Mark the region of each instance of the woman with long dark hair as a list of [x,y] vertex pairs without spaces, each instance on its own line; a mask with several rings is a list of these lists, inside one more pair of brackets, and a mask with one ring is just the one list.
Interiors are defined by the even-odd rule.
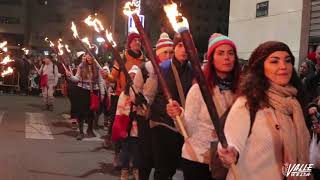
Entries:
[[68,71],[67,75],[73,82],[77,82],[78,87],[75,93],[78,98],[76,102],[73,103],[76,116],[79,122],[79,129],[80,133],[77,137],[78,140],[82,140],[84,138],[83,125],[86,119],[88,123],[87,136],[90,137],[95,137],[93,130],[94,111],[91,107],[92,103],[91,99],[93,94],[101,97],[99,98],[103,101],[105,92],[103,86],[104,81],[101,76],[99,72],[100,71],[98,66],[93,59],[89,54],[85,54],[81,63],[78,68],[75,77]]
[[[226,121],[224,129],[225,135],[229,145],[228,149],[218,148],[218,153],[221,160],[227,167],[236,162],[240,178],[248,180],[265,179],[281,180],[285,178],[281,170],[289,164],[307,164],[309,151],[310,135],[305,123],[303,111],[301,107],[305,107],[305,103],[302,95],[302,86],[298,76],[294,68],[294,57],[291,51],[287,45],[281,42],[273,41],[268,41],[258,46],[253,52],[249,60],[249,65],[247,73],[239,89],[240,95],[235,102],[231,109]],[[233,175],[230,170],[226,179],[234,179]],[[292,175],[286,179],[296,179]],[[299,177],[299,179],[306,179],[306,177]]]
[[[177,115],[182,116],[183,122],[188,134],[189,138],[185,140],[182,150],[182,167],[185,180],[196,180],[194,179],[208,180],[212,179],[209,167],[210,157],[210,143],[215,140],[217,140],[217,136],[204,101],[198,84],[194,84],[189,91],[186,99],[185,110],[175,101],[171,104],[167,104],[167,112],[173,120]],[[217,108],[219,116],[222,116],[225,111],[231,106],[235,99],[235,95],[240,77],[240,69],[235,44],[226,36],[216,33],[210,36],[207,55],[209,62],[204,65],[204,73],[212,94],[212,98]]]

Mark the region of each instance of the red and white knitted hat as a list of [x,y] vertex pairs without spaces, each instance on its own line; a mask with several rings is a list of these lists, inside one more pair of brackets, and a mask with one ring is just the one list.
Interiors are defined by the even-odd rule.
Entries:
[[173,50],[174,45],[173,41],[172,41],[167,33],[163,32],[160,36],[159,40],[157,41],[156,48],[156,55],[158,55],[167,50]]
[[139,38],[140,40],[141,36],[137,33],[135,32],[131,32],[128,34],[127,41],[127,48],[130,49],[130,45],[132,41],[136,38]]
[[223,44],[227,44],[231,46],[234,50],[235,52],[237,51],[236,46],[232,40],[228,37],[224,35],[217,33],[213,33],[215,34],[212,34],[209,40],[208,47],[207,56],[208,60],[212,55],[215,49],[219,46]]

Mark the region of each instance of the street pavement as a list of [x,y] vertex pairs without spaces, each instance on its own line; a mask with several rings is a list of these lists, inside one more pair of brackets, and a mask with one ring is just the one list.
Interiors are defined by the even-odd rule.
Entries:
[[[77,130],[72,129],[68,118],[69,106],[69,101],[65,98],[55,98],[54,112],[42,111],[41,97],[9,95],[3,93],[0,97],[0,178],[2,180],[77,180],[81,179],[96,180],[114,180],[119,179],[120,172],[114,169],[112,165],[113,151],[102,147],[103,140],[101,138],[106,132],[103,130],[96,131],[97,137],[93,138],[86,138],[82,141],[77,141],[75,138],[77,134]],[[174,178],[176,180],[183,179],[181,171],[178,171]]]

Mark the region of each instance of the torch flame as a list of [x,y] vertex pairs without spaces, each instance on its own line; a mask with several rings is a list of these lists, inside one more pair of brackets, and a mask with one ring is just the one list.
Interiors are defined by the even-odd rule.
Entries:
[[5,65],[9,63],[9,62],[13,62],[14,60],[9,57],[11,56],[7,55],[0,63],[0,64]]
[[[92,18],[90,15],[83,21],[89,26],[90,26],[94,27],[95,31],[99,32],[99,33],[103,31],[104,29],[104,28],[100,20],[96,18]],[[117,45],[113,39],[112,34],[113,33],[110,33],[106,28],[106,37],[110,43],[111,43],[113,47],[116,47]]]
[[96,18],[92,18],[90,14],[84,21],[88,26],[90,26],[94,27],[94,28],[96,32],[100,32],[104,30],[104,28],[101,22],[101,21]]
[[115,47],[117,46],[117,45],[115,41],[113,39],[112,34],[110,31],[109,33],[107,29],[106,32],[106,36],[108,40],[114,48]]
[[8,50],[7,46],[6,48],[7,42],[8,41],[3,41],[5,42],[1,42],[0,45],[0,49],[2,49],[2,51],[7,52]]
[[6,71],[5,69],[1,74],[2,77],[4,77],[13,73],[13,69],[10,67],[8,67]]
[[61,43],[62,39],[61,42],[59,38],[58,43],[58,51],[59,51],[58,55],[63,55],[64,54],[63,49],[63,45]]
[[73,36],[76,38],[80,37],[78,35],[76,24],[75,26],[74,22],[72,22],[71,30],[73,31]]
[[55,46],[53,42],[51,41],[49,41],[49,45],[50,47],[54,47]]
[[188,30],[189,29],[189,25],[187,19],[181,15],[178,10],[177,5],[176,3],[174,3],[170,4],[164,5],[164,11],[165,11],[168,18],[173,28],[176,32],[181,32],[186,29]]
[[69,47],[66,43],[65,46],[64,46],[67,52],[70,53],[71,51],[69,48]]
[[88,45],[90,49],[91,47],[92,49],[92,47],[89,41],[88,37],[84,37],[81,41]]
[[140,12],[139,8],[138,7],[135,3],[136,2],[130,2],[130,1],[126,3],[123,9],[123,13],[128,16],[131,16],[133,14],[139,14]]
[[29,54],[29,50],[26,48],[22,48],[23,52],[24,50],[25,55],[28,55]]
[[102,24],[101,21],[96,18],[95,19],[96,24],[99,28],[101,32],[102,30],[103,32],[104,28]]
[[2,42],[0,44],[0,48],[2,49],[7,45],[7,41]]

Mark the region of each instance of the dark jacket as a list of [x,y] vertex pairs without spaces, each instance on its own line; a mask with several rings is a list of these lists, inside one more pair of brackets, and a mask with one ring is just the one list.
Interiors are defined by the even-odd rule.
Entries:
[[[173,120],[170,118],[166,112],[166,106],[168,102],[165,96],[164,95],[162,88],[159,88],[152,105],[151,106],[151,112],[150,119],[154,121],[164,123],[172,127],[175,127]],[[181,64],[175,59],[173,59],[172,62],[175,66],[176,67],[179,74],[180,80],[182,84],[182,89],[183,87],[185,97],[186,97],[188,92],[192,85],[193,76],[192,69],[190,62],[185,62],[187,63]],[[181,102],[176,84],[171,66],[171,60],[168,60],[160,64],[160,67],[164,75],[165,80],[167,83],[169,90],[172,95],[172,99],[175,100],[181,104]],[[157,86],[160,87],[160,85]]]
[[317,97],[320,95],[320,73],[309,73],[307,76],[302,79],[302,83],[305,90],[308,94],[307,95],[307,100],[308,102],[312,101]]

